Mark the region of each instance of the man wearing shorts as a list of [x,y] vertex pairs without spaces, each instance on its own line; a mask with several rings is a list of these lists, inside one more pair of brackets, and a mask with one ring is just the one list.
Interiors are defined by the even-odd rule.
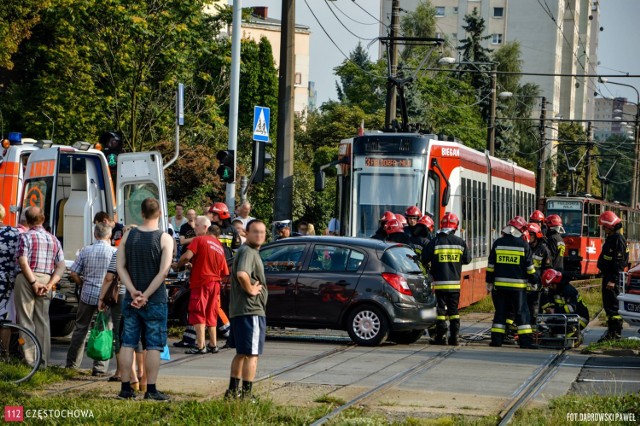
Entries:
[[[225,392],[225,400],[240,397],[251,398],[251,390],[257,367],[258,358],[262,353],[265,339],[266,319],[267,288],[263,265],[259,252],[259,248],[266,240],[266,227],[263,221],[257,220],[250,220],[246,228],[246,243],[239,248],[233,261],[229,312],[231,320],[230,346],[236,348],[236,353],[231,365],[229,389]],[[240,383],[242,379],[242,387],[240,391]]]
[[[170,269],[173,252],[173,242],[171,236],[159,229],[158,225],[161,212],[159,202],[153,198],[146,198],[141,205],[143,224],[130,230],[123,238],[117,253],[117,272],[126,289],[122,318],[124,325],[121,342],[120,359],[122,366],[132,365],[134,348],[137,347],[142,334],[147,352],[146,359],[147,391],[144,398],[148,400],[168,401],[169,397],[157,390],[156,383],[160,362],[160,354],[166,345],[167,333],[167,293],[164,285],[164,281]],[[131,387],[129,368],[124,368],[121,374],[121,390],[118,399],[135,399],[135,394]]]
[[[188,309],[189,324],[194,326],[196,333],[196,347],[187,349],[186,354],[196,354],[218,353],[216,330],[219,301],[220,284],[223,277],[229,274],[225,253],[221,243],[212,235],[208,235],[208,230],[211,224],[210,220],[204,216],[197,216],[195,223],[196,236],[189,245],[187,251],[182,255],[178,264],[178,268],[187,265],[192,265],[192,270],[190,278],[190,297]],[[208,330],[210,343],[205,348],[205,326]]]

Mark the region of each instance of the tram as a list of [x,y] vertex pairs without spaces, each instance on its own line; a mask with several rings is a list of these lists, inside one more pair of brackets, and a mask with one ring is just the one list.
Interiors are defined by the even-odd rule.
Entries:
[[[535,207],[535,175],[513,162],[496,158],[468,147],[458,141],[432,134],[404,133],[369,133],[360,136],[340,141],[338,160],[322,167],[320,173],[329,166],[337,166],[337,211],[341,236],[370,237],[378,227],[378,221],[384,211],[403,213],[408,206],[414,205],[432,216],[437,225],[445,212],[454,212],[460,219],[459,234],[466,242],[474,260],[462,269],[460,307],[467,306],[486,296],[485,273],[491,245],[510,218],[516,215],[527,217]],[[315,188],[320,191],[324,185],[320,184]],[[318,181],[324,182],[324,176],[320,175]]]

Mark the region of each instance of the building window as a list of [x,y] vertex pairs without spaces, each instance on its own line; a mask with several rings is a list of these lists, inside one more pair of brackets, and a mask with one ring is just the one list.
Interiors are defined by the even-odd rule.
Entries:
[[435,38],[442,39],[443,37],[442,33],[437,32],[436,34],[435,32]]
[[302,74],[300,73],[295,73],[295,84],[297,85],[301,85],[302,83]]
[[445,16],[445,7],[443,6],[436,6],[436,10],[435,15],[437,17],[441,17]]
[[457,40],[458,37],[458,33],[452,33],[452,38],[455,40]]
[[502,7],[494,7],[493,10],[493,17],[496,18],[502,18],[504,15],[504,8]]
[[491,43],[494,44],[502,44],[503,40],[503,34],[493,34]]
[[460,8],[457,7],[453,7],[453,13],[456,14],[458,13],[458,9]]

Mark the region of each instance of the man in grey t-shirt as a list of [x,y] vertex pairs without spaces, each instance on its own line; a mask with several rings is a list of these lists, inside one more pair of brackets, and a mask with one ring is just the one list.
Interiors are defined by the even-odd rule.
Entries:
[[[236,354],[231,365],[230,380],[229,387],[225,394],[226,399],[241,397],[250,399],[253,382],[257,368],[258,358],[262,353],[265,339],[266,323],[265,313],[268,294],[263,264],[259,252],[259,248],[266,240],[266,227],[263,221],[253,220],[247,223],[246,243],[239,248],[234,258],[231,279],[230,309],[231,329],[229,345],[236,348]],[[242,391],[239,386],[242,379]]]

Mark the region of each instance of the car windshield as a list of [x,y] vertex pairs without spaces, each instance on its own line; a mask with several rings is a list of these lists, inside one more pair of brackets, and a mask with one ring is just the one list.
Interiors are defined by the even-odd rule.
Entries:
[[408,247],[404,246],[396,246],[385,250],[381,261],[396,270],[397,272],[409,274],[418,274],[422,272],[418,257],[414,251]]

